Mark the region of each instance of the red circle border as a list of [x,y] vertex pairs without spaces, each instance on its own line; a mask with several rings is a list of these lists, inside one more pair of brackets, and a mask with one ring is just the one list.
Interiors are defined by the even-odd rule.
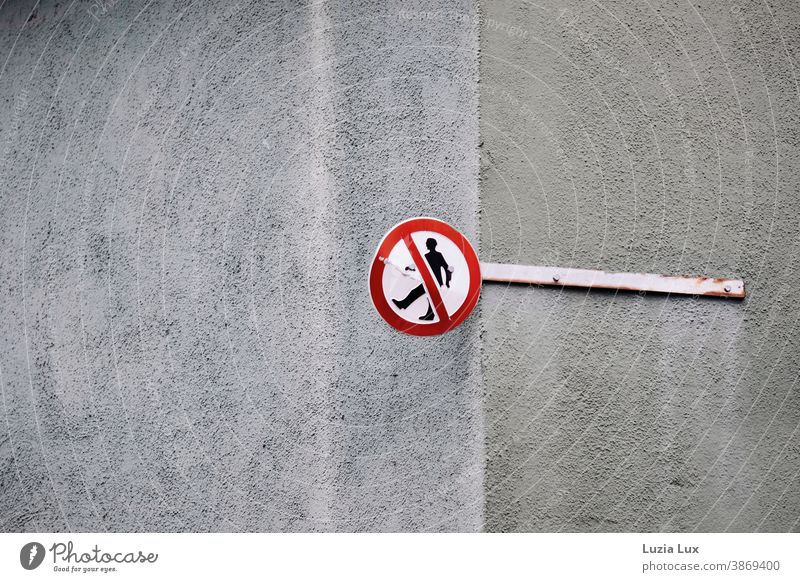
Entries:
[[[482,280],[479,260],[474,249],[465,236],[447,223],[437,219],[428,217],[419,217],[406,220],[394,226],[383,238],[372,260],[369,276],[369,285],[372,302],[381,317],[396,330],[414,336],[430,336],[443,334],[455,328],[465,320],[477,304],[480,296]],[[467,263],[470,276],[470,282],[466,300],[450,317],[450,321],[441,321],[431,324],[418,324],[407,321],[394,312],[385,297],[382,287],[382,280],[385,264],[378,257],[387,257],[396,244],[407,235],[419,231],[432,231],[447,237],[459,247]]]

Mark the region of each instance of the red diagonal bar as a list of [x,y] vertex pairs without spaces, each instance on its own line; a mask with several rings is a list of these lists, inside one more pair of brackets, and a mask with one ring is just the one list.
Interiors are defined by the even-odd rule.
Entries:
[[403,239],[419,272],[422,277],[425,287],[433,305],[433,307],[440,321],[449,323],[450,319],[449,315],[446,310],[436,281],[413,240],[411,234],[407,234]]

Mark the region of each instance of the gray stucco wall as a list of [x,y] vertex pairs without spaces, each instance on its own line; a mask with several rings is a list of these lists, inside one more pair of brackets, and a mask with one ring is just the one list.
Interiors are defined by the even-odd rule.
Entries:
[[800,531],[800,459],[797,308],[800,161],[798,72],[800,16],[795,2],[736,2],[484,2],[481,32],[481,260],[633,271],[744,277],[750,295],[745,302],[500,286],[485,287],[482,300],[487,431],[487,530],[592,531]]
[[[0,431],[0,531],[93,530],[479,530],[483,522],[483,429],[477,317],[450,335],[431,339],[403,337],[388,328],[373,310],[366,289],[367,269],[377,243],[387,228],[411,215],[438,215],[477,238],[477,20],[471,2],[136,2],[7,2],[0,9],[2,129],[0,244],[0,380],[3,427]],[[422,10],[448,10],[447,21],[428,19]]]
[[[797,530],[800,513],[800,456],[796,288],[798,277],[798,16],[791,3],[481,3],[481,18],[471,1],[395,2],[39,2],[19,0],[0,7],[0,411],[0,531],[613,530]],[[390,225],[413,215],[434,215],[452,223],[480,245],[482,260],[744,277],[751,295],[743,302],[486,285],[475,316],[443,338],[413,338],[392,332],[372,310],[365,284],[374,247]]]

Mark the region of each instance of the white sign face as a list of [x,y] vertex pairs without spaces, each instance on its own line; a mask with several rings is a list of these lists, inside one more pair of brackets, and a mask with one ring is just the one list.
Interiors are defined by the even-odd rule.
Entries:
[[423,265],[416,265],[404,239],[395,244],[385,262],[387,268],[383,271],[382,288],[387,303],[398,316],[410,323],[419,324],[429,324],[438,323],[440,319],[433,306],[419,269],[423,268],[427,269],[438,289],[446,312],[451,316],[466,302],[470,288],[470,274],[466,259],[456,244],[449,238],[439,233],[428,231],[417,231],[409,235],[423,259]]

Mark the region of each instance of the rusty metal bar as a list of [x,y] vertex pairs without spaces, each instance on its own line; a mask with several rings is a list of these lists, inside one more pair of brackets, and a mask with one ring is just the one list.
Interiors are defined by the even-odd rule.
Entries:
[[738,279],[716,278],[701,276],[684,276],[638,273],[615,273],[596,270],[489,263],[481,263],[482,280],[486,281],[617,290],[640,291],[735,298],[744,298],[746,293],[744,282]]

